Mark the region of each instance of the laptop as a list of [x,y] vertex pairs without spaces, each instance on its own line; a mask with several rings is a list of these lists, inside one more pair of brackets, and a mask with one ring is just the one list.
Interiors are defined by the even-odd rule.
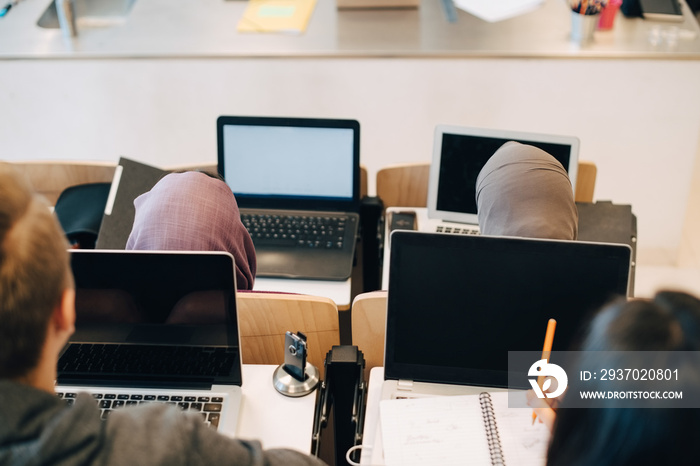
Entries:
[[236,305],[235,275],[233,257],[225,252],[172,252],[97,250],[71,250],[71,263],[76,289],[76,330],[59,357],[56,392],[70,404],[80,390],[92,393],[106,418],[116,409],[146,403],[169,403],[189,411],[200,412],[204,421],[224,434],[235,435],[241,401],[242,372]]
[[[384,364],[384,380],[381,392],[381,400],[446,395],[467,395],[508,388],[508,351],[541,351],[548,318],[558,319],[553,351],[568,350],[581,337],[580,333],[594,312],[614,296],[627,296],[631,249],[628,245],[503,237],[440,234],[398,230],[392,233]],[[377,428],[372,451],[372,464],[383,464],[381,430]]]
[[330,280],[347,280],[351,275],[359,220],[360,188],[359,141],[359,123],[354,120],[261,117],[220,116],[217,121],[218,153],[218,170],[235,194],[243,221],[252,237],[257,257],[257,276]]
[[537,147],[545,151],[558,160],[567,171],[574,191],[576,184],[578,165],[579,141],[577,137],[480,128],[438,125],[435,130],[433,153],[429,177],[428,198],[428,222],[417,227],[422,231],[463,234],[479,234],[477,213],[476,194],[476,180],[483,167],[496,150],[509,141],[515,141]]

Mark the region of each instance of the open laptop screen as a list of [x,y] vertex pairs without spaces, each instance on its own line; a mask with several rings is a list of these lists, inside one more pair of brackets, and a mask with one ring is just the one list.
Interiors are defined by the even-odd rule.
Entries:
[[476,128],[446,126],[438,125],[435,131],[434,151],[431,166],[428,199],[428,217],[450,221],[477,224],[477,211],[475,186],[478,175],[489,158],[504,144],[509,141],[515,141],[534,146],[544,150],[558,160],[567,171],[573,188],[576,182],[578,163],[579,140],[573,137]]
[[450,235],[397,231],[392,234],[385,363],[386,378],[418,381],[507,387],[508,351],[541,351],[548,318],[558,319],[553,350],[568,350],[593,312],[614,296],[627,295],[631,248],[625,245],[479,236]]
[[338,211],[356,211],[359,200],[359,124],[353,120],[247,117],[220,117],[217,122],[219,155],[218,162],[219,171],[233,191],[241,207],[286,208],[319,210],[323,208]]
[[[212,352],[227,352],[237,361],[224,371],[214,371],[207,375],[213,383],[240,384],[240,356],[236,309],[234,258],[226,252],[185,252],[94,250],[71,251],[71,263],[76,289],[76,330],[69,342],[97,345],[117,344],[154,348],[153,351],[165,350],[165,347],[179,347],[173,354],[183,353],[193,348],[208,348]],[[94,377],[101,377],[105,375],[96,372]],[[140,378],[148,377],[149,373],[143,373]]]

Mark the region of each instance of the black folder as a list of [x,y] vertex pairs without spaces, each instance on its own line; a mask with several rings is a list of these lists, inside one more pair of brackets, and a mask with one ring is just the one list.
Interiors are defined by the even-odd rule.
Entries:
[[676,0],[639,0],[642,15],[644,19],[664,21],[675,21],[679,22],[683,20],[683,16],[680,3]]
[[163,177],[170,172],[122,157],[119,160],[117,170],[121,170],[121,175],[113,181],[109,198],[105,210],[95,248],[100,249],[125,249],[127,241],[133,226],[135,213],[134,200],[143,193],[147,192]]

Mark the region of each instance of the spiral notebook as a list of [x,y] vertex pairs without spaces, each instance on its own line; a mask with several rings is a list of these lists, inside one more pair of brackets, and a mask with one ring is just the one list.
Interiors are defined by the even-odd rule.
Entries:
[[[546,464],[546,452],[549,439],[549,432],[545,425],[538,422],[532,423],[532,413],[530,409],[508,407],[508,391],[484,392],[477,395],[433,397],[385,400],[380,403],[380,416],[384,450],[384,459],[387,466],[399,465],[403,466],[437,464],[444,466],[465,464],[503,466],[538,466]],[[525,391],[520,391],[517,396],[525,396]]]

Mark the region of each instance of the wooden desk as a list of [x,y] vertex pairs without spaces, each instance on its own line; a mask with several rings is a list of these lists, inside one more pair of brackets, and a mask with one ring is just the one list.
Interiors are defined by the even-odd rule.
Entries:
[[243,379],[242,392],[243,396],[237,432],[237,437],[244,439],[256,439],[260,441],[265,449],[278,448],[287,448],[297,450],[309,454],[311,450],[311,441],[316,400],[316,391],[306,396],[297,398],[287,397],[277,392],[274,388],[272,382],[273,373],[277,366],[271,365],[243,365],[242,370]]

